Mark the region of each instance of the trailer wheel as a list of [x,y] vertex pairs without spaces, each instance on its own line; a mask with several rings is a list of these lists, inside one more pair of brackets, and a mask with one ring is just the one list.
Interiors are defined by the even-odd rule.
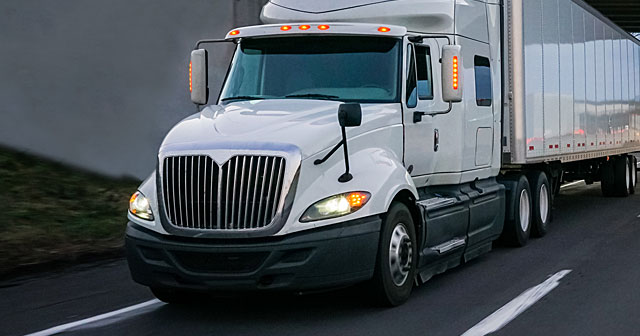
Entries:
[[532,212],[531,191],[529,183],[527,179],[524,175],[520,175],[517,181],[517,186],[514,195],[515,199],[511,203],[513,206],[513,218],[505,221],[503,232],[500,238],[501,241],[508,245],[519,247],[526,245],[531,232]]
[[604,197],[610,197],[614,195],[615,187],[614,183],[615,179],[615,174],[613,162],[612,160],[608,160],[603,163],[600,168],[601,180],[601,190]]
[[417,243],[413,219],[408,208],[403,203],[393,203],[387,213],[383,217],[381,237],[379,245],[376,266],[372,282],[377,299],[382,304],[388,306],[397,306],[407,301],[411,293],[415,277],[417,260]]
[[529,174],[529,180],[532,184],[532,206],[533,204],[531,234],[536,237],[542,237],[547,233],[549,224],[551,220],[552,197],[550,184],[548,179],[546,173],[537,171]]
[[630,180],[629,193],[631,194],[635,194],[635,189],[637,182],[637,158],[633,155],[628,155],[629,161],[630,175],[631,173]]
[[630,192],[631,178],[630,166],[628,157],[626,155],[615,158],[613,163],[614,169],[614,192],[616,196],[625,197],[629,196]]

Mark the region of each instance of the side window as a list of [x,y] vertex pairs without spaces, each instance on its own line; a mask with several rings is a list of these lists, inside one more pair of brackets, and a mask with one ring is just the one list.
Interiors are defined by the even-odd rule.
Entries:
[[416,60],[418,80],[417,84],[418,92],[418,96],[420,100],[429,100],[433,99],[432,67],[431,59],[430,48],[426,46],[416,46]]
[[475,76],[476,96],[476,100],[477,106],[492,106],[492,84],[490,64],[489,59],[484,57],[479,56],[475,56],[474,61]]
[[416,66],[415,62],[413,45],[409,44],[407,52],[407,70],[406,97],[407,107],[412,108],[417,107],[417,96],[416,69],[415,71]]

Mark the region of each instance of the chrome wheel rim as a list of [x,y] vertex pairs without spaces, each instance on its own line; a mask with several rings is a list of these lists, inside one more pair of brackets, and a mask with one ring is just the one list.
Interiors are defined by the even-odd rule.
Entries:
[[529,224],[530,218],[530,208],[529,195],[526,189],[522,189],[520,196],[520,202],[519,206],[520,212],[520,223],[522,231],[525,232],[528,230],[530,223]]
[[539,202],[540,212],[540,217],[543,223],[546,223],[549,209],[549,201],[548,192],[546,184],[542,184],[539,194],[540,196]]
[[396,286],[401,286],[405,284],[408,278],[411,268],[413,256],[412,243],[405,226],[403,223],[398,223],[393,230],[389,246],[389,266],[392,280]]

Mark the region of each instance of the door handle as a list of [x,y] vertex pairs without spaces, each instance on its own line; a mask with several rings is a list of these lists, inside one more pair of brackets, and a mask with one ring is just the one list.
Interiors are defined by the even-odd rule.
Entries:
[[434,129],[434,152],[437,152],[439,148],[439,131],[438,129]]

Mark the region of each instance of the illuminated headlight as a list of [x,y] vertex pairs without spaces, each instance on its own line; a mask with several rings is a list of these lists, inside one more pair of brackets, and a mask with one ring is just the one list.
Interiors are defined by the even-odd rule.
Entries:
[[140,218],[147,220],[152,220],[154,219],[152,211],[150,205],[149,201],[141,192],[137,191],[131,197],[129,203],[129,211],[134,215]]
[[370,194],[366,192],[350,192],[329,197],[317,202],[307,209],[300,219],[300,222],[309,222],[326,219],[334,218],[350,214],[362,208],[368,201],[370,197]]

